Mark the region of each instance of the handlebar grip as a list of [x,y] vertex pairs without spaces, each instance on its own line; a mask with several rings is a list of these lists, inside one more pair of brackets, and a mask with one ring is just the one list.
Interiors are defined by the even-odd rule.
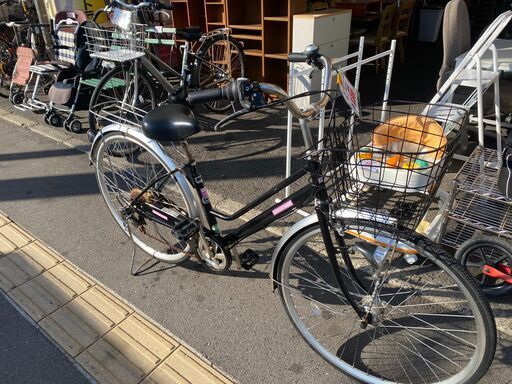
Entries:
[[237,80],[234,80],[219,88],[215,88],[207,89],[191,92],[190,91],[187,97],[187,101],[191,104],[201,104],[212,101],[221,100],[232,101],[236,101],[239,99],[240,91],[237,86],[239,86]]
[[224,93],[222,88],[213,88],[211,89],[206,89],[197,91],[189,92],[187,99],[188,102],[193,105],[198,104],[203,104],[207,102],[213,101],[220,100],[224,99]]
[[305,62],[309,59],[308,55],[302,52],[293,52],[288,54],[288,61],[291,62]]

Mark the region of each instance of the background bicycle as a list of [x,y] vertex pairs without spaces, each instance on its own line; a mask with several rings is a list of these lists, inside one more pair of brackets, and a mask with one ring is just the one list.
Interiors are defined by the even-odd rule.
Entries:
[[18,59],[20,54],[23,62],[19,65],[24,67],[23,71],[28,73],[28,67],[35,60],[47,60],[50,56],[45,50],[45,43],[43,37],[43,31],[49,31],[51,25],[39,23],[35,9],[32,3],[27,1],[3,1],[0,5],[4,19],[0,23],[0,88],[9,89],[9,97],[13,104],[18,104],[22,102],[22,96],[14,97],[20,87],[23,87],[28,79],[26,75],[18,76],[14,84],[12,84],[12,79]]
[[[94,108],[115,100],[135,106],[143,110],[150,110],[159,103],[165,101],[185,103],[189,89],[200,89],[217,88],[236,78],[245,74],[243,49],[239,43],[229,35],[229,30],[221,29],[202,35],[198,28],[169,28],[162,25],[151,25],[141,24],[137,11],[143,11],[143,14],[158,12],[161,16],[168,7],[158,3],[141,3],[137,6],[127,5],[118,0],[114,0],[106,10],[110,14],[114,25],[111,30],[101,27],[87,28],[88,44],[91,55],[109,61],[120,63],[104,76],[92,96],[90,105],[91,112],[89,116],[90,125],[93,130],[101,128],[95,118]],[[180,40],[185,42],[180,46],[182,58],[180,71],[175,69],[168,63],[159,58],[151,48],[162,46],[175,47]],[[231,103],[222,100],[204,104],[211,111],[221,112],[231,109]]]

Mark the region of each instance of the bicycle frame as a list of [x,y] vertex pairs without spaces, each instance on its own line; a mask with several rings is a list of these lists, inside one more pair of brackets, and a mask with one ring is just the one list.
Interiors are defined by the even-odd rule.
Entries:
[[[286,199],[275,204],[245,223],[226,234],[222,234],[216,218],[226,221],[233,221],[239,218],[307,174],[318,174],[319,163],[310,159],[307,166],[300,169],[231,215],[226,214],[213,209],[201,175],[198,170],[195,160],[190,153],[186,142],[181,142],[189,162],[182,167],[183,172],[199,197],[209,228],[202,226],[202,232],[211,237],[226,249],[230,249],[246,238],[264,229],[273,223],[292,212],[305,206],[316,198],[318,202],[315,206],[315,212],[324,239],[329,260],[333,267],[336,278],[341,290],[360,318],[366,317],[366,321],[371,321],[371,317],[353,300],[346,287],[341,273],[337,267],[336,250],[330,234],[328,219],[328,198],[323,177],[313,177],[311,182],[294,193]],[[162,221],[158,212],[154,206],[149,209],[136,210],[148,220],[154,220],[172,229],[173,221]],[[160,182],[168,180],[173,174],[180,171],[177,169],[160,176],[148,184],[131,203],[133,207],[145,192]],[[345,246],[343,238],[336,234],[338,244]]]
[[[242,241],[242,240],[267,227],[271,224],[292,212],[303,207],[314,200],[315,194],[315,187],[309,184],[294,193],[288,198],[280,202],[273,205],[253,218],[232,231],[224,235],[218,230],[217,238],[223,246],[230,248]],[[259,196],[255,199],[231,215],[227,215],[212,208],[208,196],[207,192],[201,177],[197,171],[195,164],[186,166],[192,176],[188,179],[201,198],[201,202],[208,222],[215,233],[215,229],[218,228],[217,218],[226,221],[233,221],[239,218],[246,213],[254,209],[270,198],[308,173],[307,169],[303,168],[297,171],[290,176]]]
[[[185,176],[200,198],[200,200],[208,227],[203,226],[202,230],[228,249],[233,247],[244,239],[267,227],[274,222],[294,211],[303,207],[314,200],[318,185],[308,184],[297,191],[285,200],[275,204],[247,222],[226,234],[222,234],[216,218],[226,221],[234,221],[255,208],[308,173],[306,168],[300,169],[231,215],[213,209],[201,175],[198,171],[195,161],[189,161],[182,169]],[[148,190],[163,181],[167,180],[179,170],[174,170],[158,177],[150,182],[131,203],[133,207],[142,195]],[[158,214],[154,216],[142,211],[138,212],[151,220],[158,219]],[[172,227],[172,222],[162,224]]]
[[[198,75],[197,71],[190,71],[189,56],[192,56],[196,61],[200,62],[204,60],[201,56],[190,50],[190,42],[186,41],[180,48],[183,47],[181,72],[179,72],[166,63],[150,50],[146,50],[149,57],[140,57],[134,64],[133,70],[135,78],[137,78],[137,72],[140,70],[139,65],[156,79],[156,81],[170,97],[176,96],[179,101],[183,101],[186,96],[188,87],[191,86],[194,88],[199,86],[198,81]],[[180,84],[178,88],[173,85],[163,73],[169,73],[179,80]],[[156,62],[163,67],[163,71],[153,64],[152,60]],[[134,89],[134,101],[138,96],[138,90]],[[193,63],[192,67],[197,67],[197,63]],[[181,94],[184,97],[180,98]],[[172,28],[167,30],[174,30]],[[176,42],[175,38],[173,41]]]

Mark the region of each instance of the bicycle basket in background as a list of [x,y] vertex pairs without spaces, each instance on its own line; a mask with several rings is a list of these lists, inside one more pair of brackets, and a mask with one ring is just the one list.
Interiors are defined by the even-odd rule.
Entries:
[[112,24],[108,26],[99,26],[92,22],[83,27],[85,32],[87,49],[92,57],[107,61],[120,62],[130,61],[145,55],[146,45],[145,46],[146,32],[146,25],[132,22],[132,12],[127,11],[115,8],[111,20]]
[[438,105],[403,102],[389,102],[382,105],[374,105],[364,109],[361,118],[352,116],[339,125],[329,128],[323,140],[324,149],[321,156],[322,170],[334,208],[343,210],[346,217],[352,210],[356,218],[382,222],[390,225],[415,229],[427,211],[453,155],[460,132],[467,121],[467,111],[462,107],[451,105]]

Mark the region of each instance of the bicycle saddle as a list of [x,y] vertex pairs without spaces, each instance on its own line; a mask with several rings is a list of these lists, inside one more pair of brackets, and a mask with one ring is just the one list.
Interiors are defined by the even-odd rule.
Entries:
[[147,137],[158,141],[166,142],[183,140],[192,135],[200,132],[201,128],[192,111],[186,106],[179,104],[165,104],[149,112],[144,118],[142,122],[142,130]]
[[196,27],[192,26],[193,27],[177,28],[176,31],[176,36],[190,42],[194,41],[198,41],[201,37],[202,35],[200,27]]

